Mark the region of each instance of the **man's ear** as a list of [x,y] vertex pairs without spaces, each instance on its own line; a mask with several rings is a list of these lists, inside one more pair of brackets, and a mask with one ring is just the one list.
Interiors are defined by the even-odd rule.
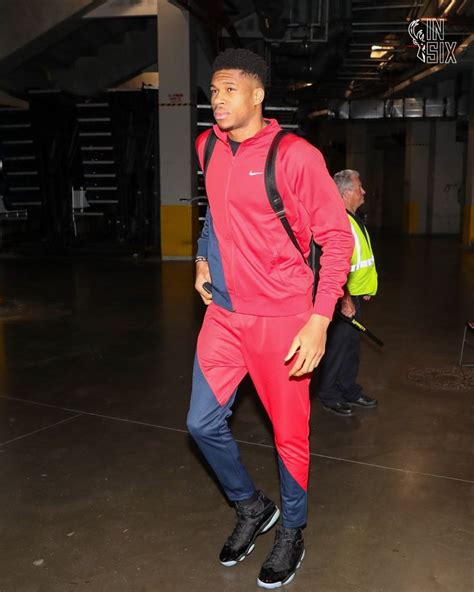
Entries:
[[254,104],[257,105],[261,104],[263,101],[265,96],[265,92],[263,88],[259,87],[254,90]]

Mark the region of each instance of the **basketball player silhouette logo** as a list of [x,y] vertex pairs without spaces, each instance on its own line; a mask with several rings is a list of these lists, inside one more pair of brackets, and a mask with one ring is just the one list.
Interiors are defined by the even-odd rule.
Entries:
[[424,63],[426,63],[426,39],[427,37],[426,26],[419,18],[409,23],[408,31],[412,39],[414,44],[418,47],[417,57]]

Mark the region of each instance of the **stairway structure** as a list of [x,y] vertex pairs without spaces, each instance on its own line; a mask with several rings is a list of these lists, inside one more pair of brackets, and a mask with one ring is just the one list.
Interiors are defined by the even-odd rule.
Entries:
[[32,130],[32,124],[29,109],[21,109],[13,107],[0,107],[0,149],[2,154],[4,183],[3,196],[6,209],[17,210],[42,207],[42,182],[38,160],[38,153]]

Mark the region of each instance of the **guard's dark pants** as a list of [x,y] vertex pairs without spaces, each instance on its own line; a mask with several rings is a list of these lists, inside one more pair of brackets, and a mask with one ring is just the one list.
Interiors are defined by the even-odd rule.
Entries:
[[[348,402],[355,401],[362,393],[362,387],[356,383],[359,368],[360,346],[360,333],[347,323],[336,318],[329,327],[325,354],[320,365],[318,396],[325,405],[333,405],[338,402]],[[356,318],[361,319],[361,296],[352,296],[356,309]]]

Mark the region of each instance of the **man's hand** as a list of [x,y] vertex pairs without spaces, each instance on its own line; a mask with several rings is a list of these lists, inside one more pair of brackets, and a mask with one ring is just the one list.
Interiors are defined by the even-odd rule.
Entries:
[[299,350],[298,356],[294,364],[289,373],[289,377],[296,376],[302,376],[312,372],[318,365],[325,351],[327,329],[330,322],[328,318],[313,313],[308,321],[294,339],[286,357],[284,362],[288,362],[295,354]]
[[350,294],[346,293],[345,293],[341,300],[341,313],[345,316],[350,318],[354,317],[356,312],[356,308]]
[[371,297],[371,295],[364,295],[363,298],[364,301],[370,301]]
[[207,305],[211,304],[212,299],[212,295],[203,288],[203,284],[207,282],[212,283],[209,268],[208,261],[197,261],[196,264],[196,271],[195,288],[200,295],[203,301]]

